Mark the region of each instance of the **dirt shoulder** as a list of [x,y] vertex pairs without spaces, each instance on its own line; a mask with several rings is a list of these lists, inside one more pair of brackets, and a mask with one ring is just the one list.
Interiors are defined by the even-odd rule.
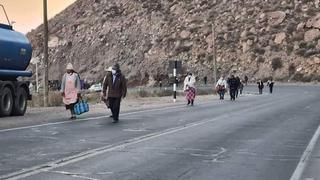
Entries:
[[[25,115],[20,117],[10,117],[0,118],[0,129],[16,128],[19,127],[37,125],[42,124],[59,122],[64,121],[68,121],[69,116],[69,112],[65,110],[65,106],[61,106],[57,107],[50,107],[46,108],[42,107],[29,107]],[[166,97],[157,97],[135,98],[128,98],[123,100],[121,104],[121,112],[127,112],[134,111],[165,107],[171,106],[182,105],[186,103],[185,98],[181,96],[177,97],[176,103],[173,103],[173,99],[170,95]],[[90,112],[86,113],[82,115],[78,116],[78,119],[82,119],[86,118],[104,116],[108,116],[111,114],[109,109],[106,108],[105,104],[101,103],[94,104],[90,104]],[[204,102],[213,100],[218,98],[213,95],[203,95],[201,96],[197,96],[195,103],[200,102]],[[121,113],[120,114],[121,119]]]

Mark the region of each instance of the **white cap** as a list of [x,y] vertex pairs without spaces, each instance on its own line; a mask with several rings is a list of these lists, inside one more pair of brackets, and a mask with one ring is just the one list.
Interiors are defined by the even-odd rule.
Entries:
[[67,70],[74,70],[73,65],[70,63],[68,63],[66,69]]

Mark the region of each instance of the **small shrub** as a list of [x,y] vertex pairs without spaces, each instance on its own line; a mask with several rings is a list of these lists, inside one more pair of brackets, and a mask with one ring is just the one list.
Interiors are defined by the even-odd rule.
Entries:
[[172,90],[170,89],[171,90],[167,89],[165,89],[158,91],[154,92],[154,93],[157,97],[170,96],[172,95]]
[[279,52],[283,49],[282,48],[280,45],[276,44],[275,45],[271,45],[271,51],[278,52]]
[[300,56],[304,57],[307,50],[303,48],[299,49],[295,52],[295,53]]
[[281,58],[279,57],[275,57],[277,58],[272,59],[272,69],[275,70],[282,68],[283,64]]
[[253,52],[256,54],[260,54],[261,55],[265,54],[265,49],[257,47],[253,49]]
[[289,73],[289,76],[291,76],[296,72],[296,68],[294,64],[290,64],[288,69]]
[[309,50],[305,52],[304,57],[309,57],[315,55],[320,54],[320,50]]
[[307,48],[307,45],[309,45],[305,42],[301,42],[299,45],[300,48]]
[[269,43],[266,39],[265,41],[261,41],[260,43],[261,47],[266,47],[270,44]]
[[308,50],[313,49],[317,46],[316,45],[315,43],[308,43],[307,45],[307,49],[310,49]]
[[293,52],[294,46],[292,45],[287,45],[286,50],[287,55],[289,55]]
[[291,22],[287,25],[286,30],[286,32],[290,34],[292,34],[296,29],[296,24],[292,22]]
[[264,58],[260,56],[257,58],[257,62],[260,63],[261,63],[265,62],[265,58]]
[[294,35],[293,36],[291,40],[292,40],[292,42],[296,41],[300,41],[304,40],[304,33],[298,33]]
[[145,90],[139,90],[138,93],[139,97],[148,97],[149,95],[149,93]]

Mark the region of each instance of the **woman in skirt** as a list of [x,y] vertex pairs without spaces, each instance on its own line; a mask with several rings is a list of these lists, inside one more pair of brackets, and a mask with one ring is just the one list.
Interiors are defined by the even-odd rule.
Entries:
[[66,72],[63,77],[62,79],[61,90],[60,89],[63,99],[63,101],[65,105],[67,110],[70,110],[71,115],[70,119],[76,119],[76,116],[74,110],[74,106],[78,101],[79,96],[80,98],[80,92],[81,88],[79,75],[75,72],[72,64],[70,63],[69,63],[66,68]]
[[224,95],[226,91],[227,86],[227,82],[222,75],[218,81],[217,80],[216,87],[216,91],[219,95],[220,96],[220,100],[223,100],[224,99]]
[[196,82],[195,77],[191,74],[193,73],[188,73],[188,74],[185,79],[184,82],[184,89],[183,89],[186,95],[186,98],[188,102],[187,105],[189,105],[193,106],[195,97],[196,96],[195,83]]

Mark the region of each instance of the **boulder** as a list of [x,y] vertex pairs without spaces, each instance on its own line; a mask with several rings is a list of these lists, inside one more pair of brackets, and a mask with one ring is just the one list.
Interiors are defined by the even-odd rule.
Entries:
[[304,28],[306,25],[306,23],[302,22],[298,24],[296,30],[300,32],[304,30]]
[[276,36],[274,42],[277,44],[282,44],[282,43],[285,39],[286,38],[286,34],[283,32],[276,34]]
[[249,51],[250,49],[250,45],[247,44],[247,42],[243,42],[242,45],[242,52],[245,53]]
[[275,26],[281,24],[284,20],[286,17],[286,13],[282,11],[273,11],[275,12],[271,12],[267,13],[268,21],[269,25]]
[[191,33],[190,31],[184,30],[180,33],[180,37],[183,39],[188,39],[190,37]]
[[308,31],[307,31],[304,36],[304,41],[309,42],[310,42],[318,38],[319,36],[320,38],[320,30],[318,29],[312,29]]
[[58,46],[59,44],[59,38],[56,36],[52,35],[49,37],[48,46],[49,48],[53,48]]
[[320,64],[320,58],[318,57],[314,57],[313,61],[314,61],[315,64]]
[[320,49],[320,40],[318,40],[316,47],[319,51]]
[[315,28],[320,29],[320,13],[317,14],[317,15],[307,21],[306,26],[306,27],[311,28]]
[[309,10],[309,6],[305,4],[305,5],[302,6],[301,9],[303,12],[307,12]]

